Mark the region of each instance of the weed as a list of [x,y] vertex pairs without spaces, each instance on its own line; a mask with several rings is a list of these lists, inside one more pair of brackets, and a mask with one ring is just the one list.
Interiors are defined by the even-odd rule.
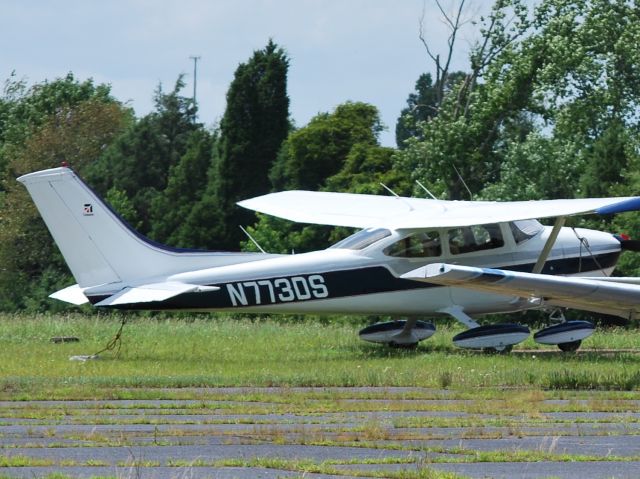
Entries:
[[439,373],[439,386],[443,389],[448,389],[453,383],[453,373],[450,371],[444,371]]
[[[115,316],[106,319],[76,315],[26,316],[0,315],[0,398],[17,400],[64,398],[83,399],[102,398],[111,399],[205,397],[212,388],[223,386],[277,386],[291,389],[291,394],[283,394],[273,401],[286,404],[294,411],[304,408],[308,398],[295,393],[296,386],[388,386],[434,388],[462,393],[472,390],[475,398],[485,389],[511,388],[604,390],[609,389],[632,391],[640,389],[640,355],[628,353],[616,354],[592,352],[569,356],[558,354],[518,354],[492,356],[456,350],[449,340],[459,329],[446,326],[412,352],[392,350],[360,342],[356,336],[359,325],[340,320],[323,324],[313,320],[294,322],[221,318],[184,320],[167,314],[162,321],[142,317],[128,323],[121,353],[117,359],[105,353],[99,362],[69,363],[69,356],[88,353],[100,348],[112,335],[121,320]],[[614,330],[597,335],[597,345],[607,349],[640,344],[640,333],[634,330]],[[83,338],[81,343],[51,344],[47,339],[63,332]],[[223,409],[229,405],[203,402],[192,407],[205,409]],[[41,411],[36,414],[65,418],[68,412],[63,410]],[[429,367],[416,367],[416,361],[428,354]],[[248,414],[268,409],[269,405],[256,405]],[[162,388],[172,388],[171,393],[156,392]],[[261,402],[260,392],[254,394],[254,401]],[[336,408],[334,396],[328,408]],[[428,395],[421,391],[406,394]]]

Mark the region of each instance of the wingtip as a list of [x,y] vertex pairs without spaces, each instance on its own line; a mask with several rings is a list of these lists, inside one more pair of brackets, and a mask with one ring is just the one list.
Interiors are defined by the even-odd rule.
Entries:
[[595,213],[603,215],[614,214],[624,212],[635,211],[640,210],[640,197],[635,197],[618,202],[596,209]]

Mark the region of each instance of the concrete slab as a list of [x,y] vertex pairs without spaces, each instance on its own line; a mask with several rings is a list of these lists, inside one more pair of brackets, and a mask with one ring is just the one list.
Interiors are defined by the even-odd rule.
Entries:
[[[368,388],[239,388],[174,390],[171,394],[192,394],[192,399],[80,401],[0,401],[0,456],[6,459],[17,456],[63,463],[74,462],[76,466],[4,468],[0,473],[14,477],[38,477],[57,472],[80,478],[96,476],[157,478],[189,477],[242,478],[300,477],[302,473],[258,467],[253,468],[167,467],[173,461],[207,461],[261,458],[291,460],[306,459],[318,464],[328,461],[344,462],[340,467],[348,477],[350,471],[414,470],[424,467],[453,471],[471,477],[504,477],[533,478],[553,476],[586,479],[605,477],[640,478],[640,401],[611,401],[612,411],[606,411],[607,402],[594,393],[594,399],[579,399],[566,391],[567,399],[538,401],[537,407],[553,407],[554,411],[532,417],[515,413],[475,414],[468,411],[488,411],[485,399],[455,399],[455,392],[416,388]],[[587,455],[599,458],[598,462],[456,463],[461,458],[475,457],[456,453],[461,449],[472,451],[535,451],[550,454]],[[408,421],[421,418],[441,425],[451,423],[457,427],[396,427]],[[327,412],[325,406],[332,394],[339,394],[344,410]],[[244,401],[241,394],[264,394],[262,402]],[[412,464],[383,464],[389,457],[416,461]],[[488,425],[492,419],[505,419],[509,425],[502,427]],[[145,464],[133,471],[121,465],[132,461]],[[300,414],[300,394],[310,394],[310,399],[304,403],[304,413]],[[595,404],[597,412],[575,412],[576,405],[587,408]],[[247,408],[262,408],[268,413],[247,415]],[[297,396],[290,404],[281,403],[288,392]],[[606,459],[613,455],[630,459],[624,463]],[[304,477],[334,477],[304,473]],[[269,394],[278,395],[272,403],[268,401]],[[218,401],[226,393],[228,400]],[[88,466],[91,462],[106,466]]]

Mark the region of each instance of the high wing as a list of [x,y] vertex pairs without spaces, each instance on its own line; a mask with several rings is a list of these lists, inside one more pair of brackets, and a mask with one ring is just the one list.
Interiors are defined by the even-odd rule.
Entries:
[[299,191],[288,191],[264,195],[239,202],[241,207],[297,222],[362,228],[381,227],[396,229],[411,229],[466,226],[530,219],[593,213],[609,214],[640,209],[640,197],[573,199],[505,202],[475,201],[451,201],[342,193]]
[[544,305],[570,308],[615,315],[630,319],[637,317],[640,307],[640,285],[637,278],[589,278],[567,277],[509,271],[497,269],[481,268],[437,263],[421,267],[404,274],[402,278],[437,284],[460,287],[484,292],[516,295]]

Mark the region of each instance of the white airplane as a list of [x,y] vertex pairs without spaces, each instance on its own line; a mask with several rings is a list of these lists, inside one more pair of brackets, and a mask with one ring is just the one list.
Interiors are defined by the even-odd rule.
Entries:
[[[623,248],[637,249],[637,243],[605,232],[563,227],[566,216],[591,213],[610,214],[640,209],[640,197],[512,202],[454,201],[303,191],[291,191],[270,194],[239,202],[242,207],[298,222],[361,228],[358,232],[324,250],[294,255],[194,251],[163,246],[135,232],[69,168],[62,167],[27,174],[17,179],[26,186],[78,284],[50,295],[54,298],[75,304],[91,303],[95,306],[128,310],[241,311],[267,313],[318,313],[377,314],[408,317],[404,320],[379,323],[360,330],[360,337],[368,341],[411,347],[435,333],[434,325],[415,319],[419,316],[451,316],[469,328],[452,339],[458,347],[504,351],[527,338],[531,331],[525,326],[514,324],[479,325],[473,318],[485,314],[508,313],[530,309],[572,308],[635,318],[640,308],[640,281],[636,278],[609,278]],[[537,332],[533,339],[542,344],[556,344],[563,350],[576,350],[595,327],[588,321],[567,321],[560,315],[560,321]],[[542,226],[535,218],[557,217],[554,227]]]

